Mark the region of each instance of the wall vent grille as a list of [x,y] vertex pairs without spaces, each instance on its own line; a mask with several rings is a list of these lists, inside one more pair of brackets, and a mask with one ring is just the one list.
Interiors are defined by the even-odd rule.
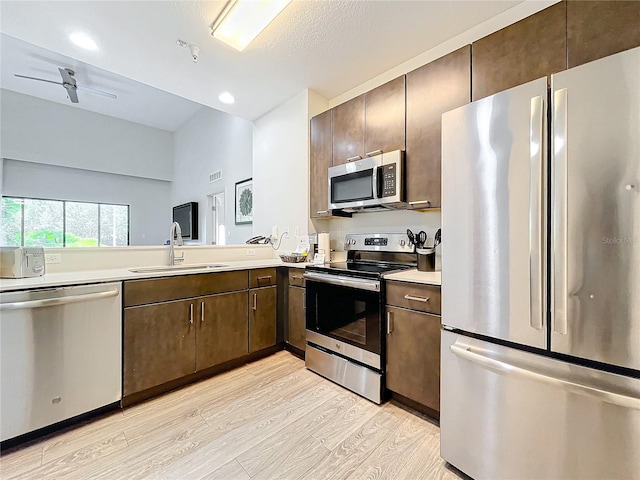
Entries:
[[220,170],[217,171],[209,174],[209,183],[212,183],[222,179],[222,171]]

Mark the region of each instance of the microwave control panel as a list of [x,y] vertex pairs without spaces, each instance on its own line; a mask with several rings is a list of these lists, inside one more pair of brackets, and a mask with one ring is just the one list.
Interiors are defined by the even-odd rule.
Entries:
[[388,197],[395,196],[396,194],[397,175],[396,164],[392,163],[393,164],[384,165],[382,168],[382,176],[383,182],[382,197]]

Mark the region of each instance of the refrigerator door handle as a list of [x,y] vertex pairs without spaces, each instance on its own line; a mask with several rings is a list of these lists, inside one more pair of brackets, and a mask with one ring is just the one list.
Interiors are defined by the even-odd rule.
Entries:
[[530,326],[538,331],[543,329],[543,281],[544,211],[544,193],[543,189],[544,181],[544,128],[545,116],[544,101],[542,96],[531,97],[530,109],[529,152],[530,156],[529,215],[529,248],[530,302]]
[[454,344],[450,346],[450,351],[454,354],[462,358],[498,373],[505,373],[518,375],[525,378],[561,388],[566,391],[595,398],[608,403],[622,407],[640,410],[640,398],[633,397],[587,385],[576,383],[537,372],[474,352],[470,346]]
[[553,190],[552,195],[553,208],[552,212],[553,220],[551,265],[552,271],[552,288],[553,292],[551,314],[552,332],[559,334],[567,334],[567,267],[566,262],[567,240],[567,183],[568,179],[567,170],[567,88],[554,91],[553,95],[553,112],[552,147]]

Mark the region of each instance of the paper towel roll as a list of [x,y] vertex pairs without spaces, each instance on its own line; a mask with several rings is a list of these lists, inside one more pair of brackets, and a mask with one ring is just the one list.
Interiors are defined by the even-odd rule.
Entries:
[[325,257],[325,263],[328,263],[330,260],[330,234],[325,232],[318,234],[318,253],[324,253]]

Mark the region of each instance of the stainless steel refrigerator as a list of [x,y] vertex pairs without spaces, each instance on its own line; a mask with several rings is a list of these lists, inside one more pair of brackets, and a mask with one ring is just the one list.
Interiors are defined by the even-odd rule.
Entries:
[[552,75],[550,92],[546,77],[474,102],[443,115],[442,282],[441,456],[449,463],[476,479],[587,479],[640,478],[640,47]]

